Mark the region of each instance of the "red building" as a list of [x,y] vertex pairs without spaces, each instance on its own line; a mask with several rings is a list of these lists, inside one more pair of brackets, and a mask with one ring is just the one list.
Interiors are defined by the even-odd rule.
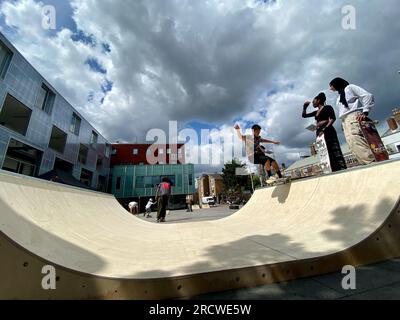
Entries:
[[172,145],[136,144],[112,144],[113,153],[111,159],[111,167],[122,165],[147,165],[158,164],[162,165],[171,164],[185,164],[185,157],[184,144]]

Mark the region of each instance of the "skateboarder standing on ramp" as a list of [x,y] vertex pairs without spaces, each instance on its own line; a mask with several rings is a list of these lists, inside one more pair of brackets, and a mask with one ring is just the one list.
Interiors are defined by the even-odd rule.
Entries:
[[322,136],[325,140],[325,143],[327,147],[329,156],[331,170],[334,172],[347,169],[346,163],[341,149],[339,140],[335,129],[333,125],[336,121],[336,117],[335,112],[332,106],[326,104],[326,96],[324,93],[320,93],[317,97],[315,97],[312,103],[317,110],[311,113],[307,113],[307,109],[311,102],[307,101],[304,103],[302,117],[307,118],[315,117],[317,124],[317,133],[316,131],[317,139]]
[[242,135],[240,125],[235,125],[235,129],[240,140],[244,142],[246,147],[246,151],[248,158],[251,163],[256,164],[263,165],[267,173],[267,183],[270,184],[277,180],[272,175],[271,166],[272,166],[279,178],[282,179],[283,177],[278,164],[276,160],[266,155],[260,144],[263,143],[268,143],[278,145],[280,144],[280,142],[264,139],[260,136],[261,131],[261,127],[259,125],[255,125],[252,127],[253,135]]
[[384,146],[374,125],[373,121],[367,117],[375,105],[374,96],[361,87],[351,84],[347,81],[341,78],[334,78],[330,84],[330,89],[335,92],[339,93],[337,104],[340,114],[339,116],[342,121],[344,132],[348,145],[360,164],[366,165],[376,161],[387,160],[388,156]]

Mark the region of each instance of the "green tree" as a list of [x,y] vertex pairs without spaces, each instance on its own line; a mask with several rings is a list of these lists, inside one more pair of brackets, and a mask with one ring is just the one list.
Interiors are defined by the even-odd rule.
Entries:
[[246,164],[242,163],[238,159],[233,159],[232,161],[225,164],[222,173],[223,183],[226,191],[229,193],[241,192],[244,188],[248,188],[251,183],[248,175],[238,175],[237,172],[238,168],[240,172],[246,171]]
[[253,182],[254,186],[255,189],[259,187],[261,187],[261,181],[260,177],[256,175],[252,175]]

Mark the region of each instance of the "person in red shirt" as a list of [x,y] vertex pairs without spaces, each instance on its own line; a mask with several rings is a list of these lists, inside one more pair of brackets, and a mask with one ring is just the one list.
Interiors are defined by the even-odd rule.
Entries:
[[171,183],[168,178],[164,177],[159,185],[157,189],[156,199],[158,204],[157,217],[157,222],[161,223],[165,222],[166,212],[169,200],[169,198],[172,194],[172,190]]

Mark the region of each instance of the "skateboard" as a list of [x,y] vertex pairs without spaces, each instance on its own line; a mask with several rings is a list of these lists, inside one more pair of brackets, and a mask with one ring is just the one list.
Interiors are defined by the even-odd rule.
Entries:
[[376,124],[379,122],[375,122],[367,118],[367,121],[359,121],[362,133],[364,137],[367,141],[376,160],[378,162],[389,160],[389,154],[376,128]]
[[316,148],[321,160],[320,161],[320,165],[323,172],[327,174],[332,173],[328,149],[325,139],[324,135],[322,135],[317,137],[316,142]]
[[284,177],[286,178],[278,179],[272,183],[268,183],[266,180],[265,183],[267,186],[278,186],[290,183],[291,182],[291,178],[289,177]]

